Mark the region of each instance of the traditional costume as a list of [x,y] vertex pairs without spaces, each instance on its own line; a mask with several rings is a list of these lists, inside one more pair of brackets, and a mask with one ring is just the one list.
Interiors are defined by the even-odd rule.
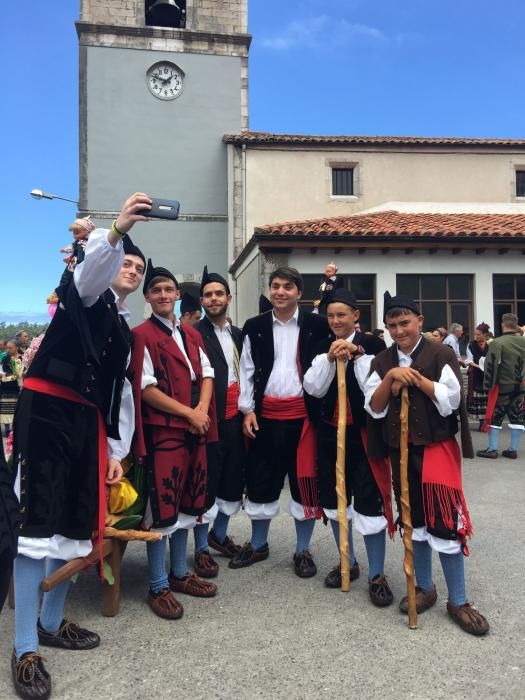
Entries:
[[19,498],[22,521],[19,531],[18,556],[15,562],[16,634],[13,668],[17,690],[24,677],[23,665],[29,665],[43,698],[50,690],[50,679],[36,653],[38,643],[72,649],[87,649],[99,645],[99,636],[61,618],[69,581],[44,594],[40,618],[37,624],[41,580],[72,558],[87,556],[92,548],[91,536],[94,528],[103,531],[105,511],[105,480],[108,456],[120,460],[128,453],[134,426],[133,396],[125,375],[131,336],[126,320],[130,313],[110,287],[121,268],[126,253],[144,257],[127,236],[113,247],[108,240],[108,231],[100,229],[91,235],[83,262],[77,266],[68,284],[59,288],[60,305],[28,370],[20,396],[15,417],[13,454],[18,473],[15,489]]
[[255,412],[259,428],[254,440],[250,441],[247,462],[247,496],[243,508],[252,521],[252,540],[228,565],[232,568],[239,568],[267,558],[269,554],[267,537],[271,521],[279,512],[279,498],[287,474],[291,493],[288,511],[295,519],[297,538],[296,552],[294,556],[295,570],[300,577],[315,576],[316,568],[308,549],[316,517],[320,515],[315,457],[315,433],[308,415],[310,399],[303,392],[302,379],[312,360],[315,348],[320,340],[330,335],[326,318],[309,313],[297,308],[293,316],[285,324],[278,319],[273,311],[248,319],[243,330],[244,339],[241,360],[241,391],[238,408],[245,414]]
[[[480,429],[486,412],[487,400],[487,391],[484,390],[483,383],[483,373],[479,366],[481,358],[486,356],[488,349],[488,345],[485,338],[481,344],[476,340],[471,341],[467,347],[466,364],[468,368],[467,373],[468,380],[467,399],[467,409],[469,416],[480,422]],[[483,322],[475,328],[485,336],[489,331],[489,326]]]
[[[386,527],[393,534],[395,528],[392,515],[390,467],[386,459],[368,460],[366,446],[366,413],[364,407],[364,396],[360,386],[365,381],[374,355],[383,349],[383,343],[377,337],[354,331],[345,340],[357,346],[359,352],[346,367],[347,414],[345,469],[351,564],[351,580],[359,578],[359,567],[355,559],[351,536],[352,518],[356,528],[364,537],[369,563],[369,591],[372,602],[380,607],[391,604],[393,597],[384,574]],[[332,341],[324,338],[317,348],[317,354],[305,375],[303,385],[306,392],[316,399],[317,409],[317,448],[319,491],[319,503],[331,524],[336,542],[339,547],[339,529],[337,517],[337,501],[335,468],[337,452],[337,428],[338,404],[336,362],[328,360],[328,354]],[[331,303],[340,302],[357,310],[357,301],[354,295],[346,290],[339,290],[333,295]],[[326,576],[325,583],[328,587],[341,588],[340,564]]]
[[0,376],[0,436],[5,437],[11,432],[18,399],[20,392],[20,385],[22,377],[23,364],[21,355],[13,356],[6,353],[0,364],[1,369]]
[[[194,326],[202,336],[207,355],[214,370],[214,389],[218,423],[219,441],[208,445],[207,511],[202,518],[202,524],[195,527],[195,557],[205,565],[200,571],[196,569],[200,575],[216,575],[219,567],[208,554],[208,545],[231,559],[240,549],[227,534],[229,518],[240,510],[243,495],[245,462],[245,449],[242,431],[242,416],[239,412],[238,405],[240,382],[241,331],[226,320],[222,327],[214,323],[211,317],[206,316]],[[214,282],[221,284],[229,296],[230,290],[227,281],[217,273],[209,273],[205,266],[201,284],[201,298],[206,284]],[[213,523],[213,527],[208,536],[208,523]]]
[[[432,580],[432,549],[438,551],[448,589],[447,611],[463,629],[476,635],[488,632],[488,622],[466,600],[463,555],[468,556],[466,538],[472,534],[472,526],[462,487],[460,450],[455,437],[458,431],[458,413],[461,420],[461,438],[464,457],[473,457],[473,453],[459,366],[453,351],[449,347],[428,341],[421,337],[410,353],[406,354],[395,344],[375,357],[365,387],[365,407],[374,420],[368,422],[368,447],[370,457],[390,457],[396,501],[400,514],[400,396],[391,395],[388,404],[382,412],[375,412],[370,405],[373,395],[391,368],[412,367],[433,383],[435,396],[433,400],[414,385],[408,387],[410,407],[408,423],[408,472],[411,516],[413,527],[414,564],[417,582],[416,595],[418,612],[422,612],[436,603],[437,593]],[[387,322],[389,312],[419,316],[418,305],[411,298],[400,295],[392,298],[387,291],[384,303],[384,315]],[[406,613],[408,605],[406,595],[400,603],[400,609]]]
[[[319,314],[326,316],[327,311],[327,307],[336,291],[344,287],[344,279],[336,274],[329,276],[325,274],[319,287],[320,297],[319,301],[317,305],[317,310]],[[338,271],[334,264],[334,268]]]
[[522,434],[525,429],[524,403],[525,395],[525,338],[514,331],[507,331],[491,342],[486,356],[480,365],[484,373],[483,387],[488,392],[486,417],[483,429],[488,433],[488,449],[478,451],[477,455],[481,457],[497,458],[498,452],[499,437],[502,427],[503,419],[507,416],[511,435],[509,449],[503,450],[502,455],[512,459],[516,459]]
[[[133,330],[133,350],[130,368],[136,405],[136,432],[134,446],[135,457],[146,460],[147,474],[147,503],[143,527],[162,533],[161,541],[147,543],[150,572],[150,587],[148,602],[155,613],[167,618],[174,619],[182,615],[182,607],[170,594],[170,590],[208,597],[216,593],[216,587],[188,574],[186,566],[186,553],[188,530],[193,528],[206,509],[207,466],[206,441],[217,441],[217,429],[213,399],[209,407],[211,423],[206,436],[194,434],[188,421],[181,416],[155,408],[143,400],[141,392],[153,385],[162,393],[186,406],[194,408],[199,403],[202,383],[205,378],[213,379],[214,372],[205,353],[201,336],[193,327],[153,314],[150,318]],[[178,286],[173,274],[164,268],[155,267],[149,259],[144,284],[145,296],[153,280],[171,280]],[[170,537],[171,570],[168,578],[164,564],[166,542]]]

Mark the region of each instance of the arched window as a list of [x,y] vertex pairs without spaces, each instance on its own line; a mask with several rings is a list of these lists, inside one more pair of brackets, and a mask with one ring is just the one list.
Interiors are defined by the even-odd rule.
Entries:
[[186,0],[146,0],[145,5],[145,21],[147,26],[154,26],[174,28],[185,28],[186,24]]

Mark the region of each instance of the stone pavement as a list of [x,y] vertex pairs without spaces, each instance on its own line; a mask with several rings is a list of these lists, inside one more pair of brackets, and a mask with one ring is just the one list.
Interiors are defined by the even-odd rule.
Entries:
[[[418,630],[410,631],[396,605],[406,590],[402,566],[403,547],[399,536],[387,546],[387,572],[396,600],[392,607],[378,610],[369,603],[366,581],[366,556],[361,536],[356,534],[356,550],[363,574],[348,594],[323,588],[323,577],[338,559],[330,529],[318,523],[311,547],[320,572],[314,579],[301,580],[294,576],[291,562],[295,532],[290,517],[283,511],[271,527],[270,559],[242,571],[230,571],[220,554],[219,593],[215,599],[201,600],[180,596],[186,611],[181,621],[164,621],[154,616],[145,603],[147,576],[145,546],[135,542],[129,547],[123,564],[122,604],[119,616],[110,620],[99,615],[100,585],[94,573],[80,577],[70,593],[67,614],[103,636],[100,648],[85,653],[43,649],[53,680],[54,699],[131,700],[180,697],[194,700],[219,698],[244,699],[297,699],[317,697],[416,699],[465,698],[525,698],[525,643],[524,530],[518,526],[524,514],[525,474],[524,444],[520,460],[466,460],[464,471],[465,488],[475,528],[467,570],[468,596],[488,618],[492,628],[487,638],[474,638],[462,632],[445,614],[446,590],[438,558],[434,555],[434,576],[440,597],[435,607],[420,617]],[[0,699],[13,698],[9,661],[12,643],[13,612],[6,609],[0,617]],[[248,538],[248,520],[241,514],[233,520],[231,532],[240,543]],[[486,437],[474,432],[475,448],[485,447]],[[502,447],[507,447],[508,431],[504,430]]]

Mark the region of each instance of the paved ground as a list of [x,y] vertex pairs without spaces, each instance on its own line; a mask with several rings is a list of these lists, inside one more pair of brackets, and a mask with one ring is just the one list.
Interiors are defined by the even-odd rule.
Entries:
[[[312,549],[320,571],[316,578],[302,581],[294,576],[291,564],[294,525],[284,512],[272,525],[270,559],[238,573],[222,566],[218,580],[221,592],[215,599],[204,601],[181,596],[186,611],[182,621],[167,622],[154,616],[144,602],[147,569],[144,546],[136,543],[129,547],[123,566],[122,609],[117,619],[102,618],[99,612],[100,585],[93,573],[80,578],[69,596],[68,614],[102,634],[102,647],[90,652],[45,651],[54,684],[53,698],[105,700],[186,697],[194,700],[272,698],[298,699],[316,697],[433,699],[446,698],[525,698],[525,646],[524,529],[514,530],[524,514],[525,458],[513,461],[501,458],[496,461],[479,459],[465,462],[465,486],[476,531],[467,565],[469,596],[492,623],[489,636],[478,640],[465,634],[449,620],[445,611],[446,591],[437,556],[434,561],[439,604],[419,618],[419,629],[410,631],[396,604],[380,611],[369,603],[366,582],[366,558],[361,536],[356,537],[357,555],[364,572],[348,594],[323,588],[323,577],[337,558],[330,530],[317,524]],[[9,668],[13,615],[8,609],[0,617],[0,699],[13,698]],[[387,545],[387,571],[397,602],[404,593],[401,540]],[[240,542],[248,536],[248,522],[241,514],[233,521],[232,532]],[[475,433],[476,448],[485,446],[485,437]]]

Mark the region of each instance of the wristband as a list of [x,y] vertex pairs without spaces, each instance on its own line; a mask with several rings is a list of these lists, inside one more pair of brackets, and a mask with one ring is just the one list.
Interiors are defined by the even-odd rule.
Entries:
[[354,359],[358,356],[360,356],[366,354],[365,350],[364,349],[361,345],[358,345],[355,352],[353,353],[352,354],[352,358],[354,358]]
[[125,237],[127,234],[122,232],[117,229],[116,224],[116,220],[113,220],[111,228],[111,231],[121,238],[121,239]]

